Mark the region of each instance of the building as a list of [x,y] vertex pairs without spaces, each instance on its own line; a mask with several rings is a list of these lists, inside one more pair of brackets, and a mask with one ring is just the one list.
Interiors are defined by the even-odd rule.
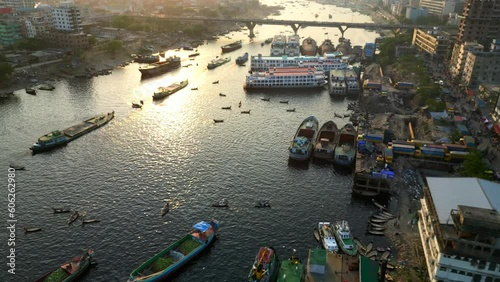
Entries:
[[53,9],[52,11],[53,27],[57,30],[61,31],[78,32],[83,32],[82,22],[80,14],[80,8],[68,4],[67,5],[58,7]]
[[394,15],[399,16],[403,14],[403,11],[406,5],[403,1],[394,1],[396,2],[392,3],[390,8],[391,10],[391,14]]
[[453,77],[461,77],[465,63],[467,52],[474,51],[483,51],[484,47],[476,42],[466,42],[463,44],[458,44],[460,45],[455,44],[452,54],[450,65],[450,72]]
[[456,0],[420,0],[420,2],[419,6],[422,8],[427,8],[430,15],[433,15],[441,17],[445,16],[456,11],[457,3],[458,2],[460,2]]
[[491,52],[471,51],[473,52],[468,52],[466,57],[462,76],[462,80],[469,88],[474,89],[478,89],[480,83],[491,84],[500,83],[500,52]]
[[13,21],[4,20],[0,20],[0,46],[6,46],[14,44],[16,42],[22,38],[21,28],[21,24],[18,23]]
[[492,98],[496,97],[494,109],[492,111],[492,117],[496,122],[500,121],[500,83],[496,85],[485,85],[481,84],[479,88],[479,92],[484,95],[486,95]]
[[500,215],[498,211],[500,207],[500,184],[476,178],[451,178],[427,177],[427,186],[424,190],[424,196],[421,200],[418,225],[429,277],[432,282],[443,281],[499,281],[500,277]]
[[30,8],[34,8],[37,1],[33,0],[3,0],[4,4],[2,4],[6,7],[10,7],[14,9],[15,10]]
[[426,30],[415,28],[412,41],[412,45],[416,47],[417,50],[422,51],[434,57],[442,58],[446,58],[449,51],[450,43],[448,34],[446,34],[441,31],[436,27],[431,30]]
[[90,47],[89,39],[89,35],[82,32],[80,33],[72,33],[60,31],[52,31],[44,33],[42,36],[48,41],[52,42],[61,48],[74,49],[86,49]]
[[411,7],[407,7],[405,17],[406,15],[406,18],[411,20],[414,22],[415,22],[417,18],[428,15],[428,11],[427,8],[416,7],[414,6],[409,6]]

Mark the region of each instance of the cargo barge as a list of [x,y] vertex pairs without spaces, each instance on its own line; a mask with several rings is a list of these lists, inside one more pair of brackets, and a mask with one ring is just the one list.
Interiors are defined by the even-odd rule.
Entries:
[[153,63],[143,67],[140,67],[139,70],[141,72],[142,78],[145,78],[154,76],[162,74],[174,69],[180,67],[181,63],[180,57],[175,56],[167,58],[165,61],[161,61]]
[[79,124],[72,126],[61,131],[57,130],[42,136],[38,140],[30,149],[32,150],[33,154],[42,152],[50,150],[64,145],[74,140],[79,137],[92,131],[106,124],[114,118],[114,110],[113,112],[98,115],[86,120]]

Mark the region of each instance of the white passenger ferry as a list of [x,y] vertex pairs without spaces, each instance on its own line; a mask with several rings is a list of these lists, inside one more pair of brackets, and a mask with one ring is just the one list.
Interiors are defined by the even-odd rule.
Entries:
[[286,36],[284,35],[275,35],[271,45],[271,49],[270,56],[282,56],[285,54]]
[[330,95],[334,96],[343,95],[359,94],[361,91],[359,80],[355,71],[351,69],[344,69],[340,70],[331,70],[329,77],[329,85]]
[[289,35],[285,47],[285,55],[288,56],[300,56],[300,45],[299,40],[300,42],[300,36],[298,35]]
[[327,84],[327,78],[323,72],[314,68],[284,67],[286,68],[274,68],[264,72],[253,72],[246,77],[246,81],[244,85],[244,89],[263,88],[301,88],[322,87]]
[[277,57],[267,56],[263,56],[260,54],[256,56],[251,56],[250,61],[250,71],[267,71],[267,70],[279,67],[296,67],[309,68],[313,67],[324,71],[326,75],[332,70],[340,69],[344,69],[348,68],[348,64],[345,61],[338,57],[327,54],[326,56],[297,56],[293,57],[285,56]]

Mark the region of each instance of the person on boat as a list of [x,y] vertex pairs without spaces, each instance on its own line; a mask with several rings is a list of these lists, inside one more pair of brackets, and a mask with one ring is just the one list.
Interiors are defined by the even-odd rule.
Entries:
[[265,271],[262,263],[260,263],[257,268],[253,268],[253,272],[252,277],[253,278],[257,281],[260,281],[265,275],[267,271],[266,270]]

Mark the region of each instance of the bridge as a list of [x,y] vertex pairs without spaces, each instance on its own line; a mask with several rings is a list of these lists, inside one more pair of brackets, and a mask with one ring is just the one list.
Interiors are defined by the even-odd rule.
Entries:
[[[221,22],[244,23],[249,30],[249,37],[251,38],[256,37],[253,30],[256,25],[281,25],[290,26],[296,35],[298,30],[302,27],[314,26],[317,27],[335,27],[339,29],[343,38],[345,32],[348,28],[352,28],[374,30],[380,30],[385,29],[398,30],[418,28],[426,29],[427,28],[432,28],[433,26],[406,24],[388,24],[366,23],[342,22],[307,21],[289,20],[261,19],[255,19],[235,18],[227,19],[203,17],[187,17],[163,16],[161,18],[167,21],[186,21]],[[147,16],[138,16],[141,18],[151,18]]]

